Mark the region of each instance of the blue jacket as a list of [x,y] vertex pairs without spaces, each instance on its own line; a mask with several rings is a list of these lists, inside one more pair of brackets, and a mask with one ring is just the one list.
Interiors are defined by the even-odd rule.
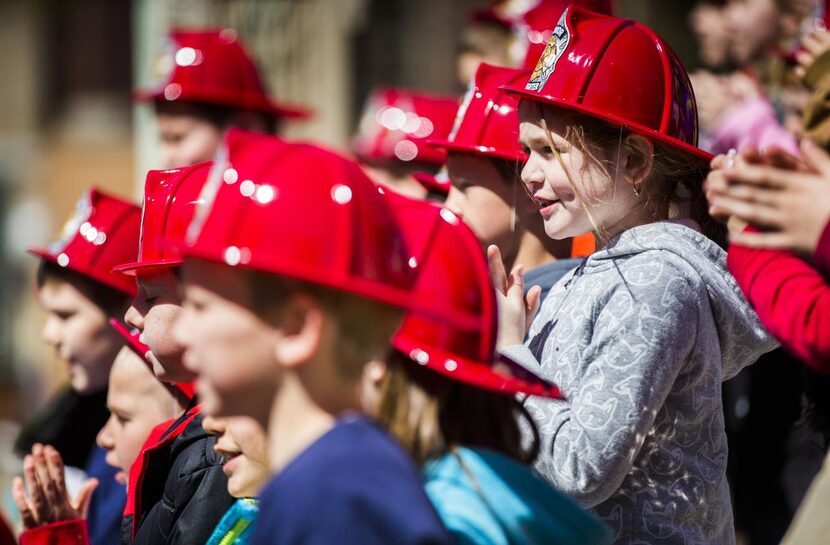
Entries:
[[490,450],[460,448],[440,458],[427,462],[422,470],[427,494],[458,545],[602,545],[610,543],[611,535],[607,528],[592,515],[582,509],[523,464]]
[[99,483],[92,497],[87,517],[90,540],[93,545],[113,545],[119,543],[121,521],[126,499],[126,487],[115,480],[117,469],[105,463],[106,450],[94,445],[89,460],[85,469],[88,477],[94,477],[98,479]]
[[251,543],[255,545],[389,545],[448,545],[452,542],[425,493],[416,467],[403,450],[389,435],[373,423],[361,417],[349,416],[338,421],[336,425],[300,454],[276,475],[261,494],[260,512]]

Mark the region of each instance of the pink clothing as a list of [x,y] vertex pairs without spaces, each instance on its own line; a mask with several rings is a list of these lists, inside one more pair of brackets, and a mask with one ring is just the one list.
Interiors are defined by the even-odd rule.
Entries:
[[744,100],[723,113],[716,122],[701,138],[701,147],[714,154],[726,153],[731,149],[739,150],[746,145],[761,149],[777,147],[794,155],[798,155],[798,144],[795,136],[780,125],[771,104],[762,95],[754,98]]

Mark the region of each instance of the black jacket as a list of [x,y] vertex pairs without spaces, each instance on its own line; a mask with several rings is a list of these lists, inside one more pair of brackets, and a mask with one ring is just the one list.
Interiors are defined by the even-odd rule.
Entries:
[[227,479],[222,469],[222,460],[214,451],[215,438],[204,431],[201,424],[202,416],[196,407],[188,411],[175,421],[159,439],[145,448],[137,464],[131,469],[129,500],[125,518],[122,523],[122,543],[141,545],[203,545],[218,522],[234,500],[227,491]]

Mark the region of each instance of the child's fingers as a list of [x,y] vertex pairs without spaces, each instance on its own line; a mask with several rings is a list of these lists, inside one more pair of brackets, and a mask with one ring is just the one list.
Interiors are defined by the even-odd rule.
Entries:
[[46,488],[49,493],[50,501],[53,501],[52,506],[60,505],[66,502],[68,495],[66,491],[66,481],[64,480],[63,461],[60,454],[54,447],[47,445],[43,452],[46,462],[46,468],[49,474],[49,484]]
[[54,488],[57,499],[66,498],[67,494],[65,484],[64,467],[61,456],[55,448],[47,445],[44,450],[47,468],[50,477],[50,481]]
[[12,496],[21,518],[24,529],[30,529],[38,525],[37,521],[32,510],[27,497],[23,481],[20,477],[14,477],[12,484]]
[[25,456],[23,466],[25,483],[29,492],[30,502],[30,507],[36,520],[41,521],[45,518],[46,507],[46,501],[41,484],[40,484],[35,466],[34,457],[30,454]]
[[81,518],[86,519],[88,514],[89,507],[92,496],[99,483],[98,479],[92,478],[84,482],[77,495],[73,506]]
[[42,492],[45,499],[45,504],[44,508],[53,512],[60,500],[58,496],[54,481],[51,477],[46,459],[44,446],[40,445],[36,445],[33,449],[34,466],[36,475]]
[[510,274],[508,281],[508,291],[514,293],[521,293],[524,297],[524,268],[522,264],[515,265]]
[[487,249],[487,258],[493,284],[498,291],[504,295],[506,295],[508,290],[508,279],[500,253],[499,248],[495,245],[490,245]]
[[540,307],[542,288],[537,285],[533,285],[528,291],[525,299],[526,301],[526,329],[529,327]]

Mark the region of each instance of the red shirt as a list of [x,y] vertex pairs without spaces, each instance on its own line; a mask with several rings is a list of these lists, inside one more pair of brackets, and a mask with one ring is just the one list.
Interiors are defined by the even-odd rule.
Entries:
[[821,372],[830,373],[830,273],[830,222],[823,232],[814,256],[809,262],[790,251],[753,249],[731,244],[728,253],[728,266],[765,327],[781,341],[782,345],[811,367]]

